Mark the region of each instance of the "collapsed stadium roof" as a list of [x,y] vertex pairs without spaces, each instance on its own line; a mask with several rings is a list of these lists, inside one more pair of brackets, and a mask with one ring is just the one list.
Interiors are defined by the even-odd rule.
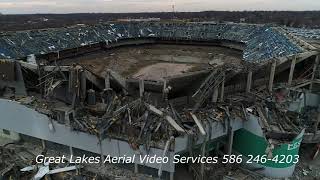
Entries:
[[247,61],[258,61],[300,53],[308,50],[308,47],[303,47],[286,36],[282,31],[277,28],[264,25],[232,24],[209,24],[191,23],[185,24],[145,23],[116,23],[114,24],[100,24],[93,26],[80,25],[71,27],[54,29],[36,30],[27,31],[2,33],[0,37],[0,57],[5,58],[20,58],[25,57],[30,54],[45,54],[51,52],[55,52],[68,49],[104,42],[108,44],[127,39],[152,38],[185,39],[201,41],[220,40],[224,40],[241,43],[245,44],[243,59]]

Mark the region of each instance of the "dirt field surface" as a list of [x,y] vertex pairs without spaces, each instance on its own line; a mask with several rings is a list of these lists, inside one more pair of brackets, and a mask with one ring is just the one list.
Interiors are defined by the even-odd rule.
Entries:
[[227,48],[211,46],[200,46],[178,45],[144,45],[140,46],[123,47],[106,51],[101,51],[74,58],[65,59],[59,62],[59,64],[68,65],[75,63],[81,64],[94,73],[102,76],[106,69],[110,69],[117,72],[126,77],[141,77],[149,79],[153,77],[156,78],[180,74],[186,72],[194,71],[208,68],[209,64],[213,66],[221,65],[225,63],[240,63],[242,56],[241,52]]
[[192,65],[183,64],[167,63],[157,63],[143,68],[137,73],[132,76],[135,78],[149,80],[159,80],[165,77],[180,74],[187,71],[193,67]]

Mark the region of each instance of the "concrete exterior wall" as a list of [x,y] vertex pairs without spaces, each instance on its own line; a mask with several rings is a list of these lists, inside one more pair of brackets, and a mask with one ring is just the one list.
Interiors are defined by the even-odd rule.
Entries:
[[[272,149],[270,149],[272,157],[271,157],[266,153],[268,148],[270,148],[270,145],[266,138],[260,125],[259,124],[258,117],[251,114],[248,114],[248,120],[244,124],[244,128],[235,133],[234,148],[236,152],[242,154],[244,162],[246,162],[249,158],[249,156],[253,156],[254,158],[263,156],[267,154],[267,159],[265,163],[252,161],[253,163],[243,163],[244,166],[250,169],[261,169],[256,173],[262,174],[268,177],[276,178],[280,178],[291,177],[295,169],[296,164],[292,163],[293,162],[279,163],[272,160],[276,156],[281,157],[281,155],[289,156],[294,156],[298,154],[300,145],[304,134],[304,129],[293,141],[289,142],[282,143],[278,146],[276,146]],[[294,146],[293,145],[297,146],[294,148],[288,148]]]
[[[320,103],[320,95],[311,93],[308,92],[304,98],[304,96],[303,94],[297,99],[290,104],[288,110],[296,112],[300,112],[305,106],[318,107]],[[306,96],[306,100],[303,99],[305,98]],[[304,104],[305,102],[306,104],[306,105]]]

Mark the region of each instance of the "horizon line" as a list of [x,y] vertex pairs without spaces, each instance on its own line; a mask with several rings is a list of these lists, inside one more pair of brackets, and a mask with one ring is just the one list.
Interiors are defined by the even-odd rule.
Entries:
[[157,13],[193,13],[212,12],[319,12],[320,10],[208,10],[204,11],[174,11],[176,12],[168,11],[150,11],[132,12],[75,12],[57,13],[46,13],[42,12],[36,13],[2,13],[0,12],[1,15],[61,15],[80,14],[139,14],[144,13],[148,14]]

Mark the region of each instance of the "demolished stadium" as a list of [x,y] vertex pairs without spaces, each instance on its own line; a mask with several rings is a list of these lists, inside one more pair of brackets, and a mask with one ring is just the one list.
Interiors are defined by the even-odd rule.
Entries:
[[[8,136],[29,136],[41,139],[45,147],[47,141],[70,147],[70,155],[77,149],[101,155],[102,160],[108,155],[112,157],[142,155],[165,157],[171,159],[166,163],[142,163],[137,160],[133,163],[135,172],[139,172],[139,167],[146,166],[157,172],[158,177],[162,177],[164,171],[173,180],[177,165],[171,161],[175,155],[205,156],[213,151],[218,154],[241,154],[250,160],[250,155],[257,156],[267,155],[266,163],[257,162],[246,168],[260,168],[256,173],[271,177],[291,177],[296,165],[292,160],[282,164],[275,163],[271,158],[282,155],[298,155],[300,143],[320,143],[320,105],[319,85],[320,79],[319,50],[310,42],[295,35],[286,29],[267,25],[241,24],[136,22],[124,23],[118,22],[91,26],[81,25],[63,28],[0,33],[0,96],[0,126]],[[205,163],[191,168],[197,178],[205,179]],[[176,49],[184,49],[181,54],[175,55]],[[166,49],[164,53],[157,54],[160,49]],[[196,48],[203,53],[194,52]]]

